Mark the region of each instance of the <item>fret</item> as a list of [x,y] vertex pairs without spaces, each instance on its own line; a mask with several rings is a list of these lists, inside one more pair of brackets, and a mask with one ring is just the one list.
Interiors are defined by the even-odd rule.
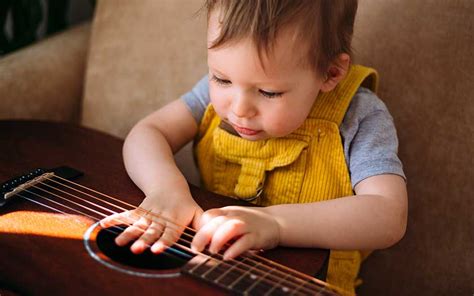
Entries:
[[273,295],[279,291],[281,290],[283,292],[288,292],[289,290],[288,288],[280,284],[283,282],[287,279],[289,275],[287,274],[285,274],[285,276],[280,278],[273,287],[264,294],[264,296]]
[[227,269],[227,270],[214,280],[215,283],[220,285],[226,287],[230,285],[241,275],[241,271],[239,270],[243,269],[246,270],[246,269],[243,265],[242,267],[243,262],[247,259],[244,258],[243,260],[238,262],[235,264],[230,263],[231,267]]
[[[306,287],[308,283],[308,281],[304,281],[296,287],[293,291],[292,294],[297,293],[299,291],[304,290],[305,286]],[[311,290],[311,287],[310,288]]]
[[[224,288],[235,292],[242,293],[257,280],[259,276],[262,272],[254,269],[260,265],[260,263],[255,264],[255,263],[245,258],[235,263],[224,261],[209,257],[207,258],[199,254],[192,259],[181,269],[186,273],[216,284]],[[225,265],[227,268],[224,273],[219,273],[225,269]]]
[[[258,264],[254,266],[249,267],[242,264],[240,268],[240,269],[244,269],[241,267],[245,266],[245,270],[239,270],[240,276],[235,279],[230,285],[226,286],[233,291],[242,292],[246,290],[246,288],[252,284],[258,276],[253,272],[255,267],[256,266],[260,265],[260,263],[256,263]],[[251,261],[244,258],[243,262],[247,260],[246,264],[253,265]]]
[[276,269],[274,268],[271,269],[265,272],[264,271],[262,276],[261,274],[256,281],[243,292],[246,293],[250,293],[248,292],[254,293],[260,295],[274,288],[274,284],[271,284],[271,278],[270,280],[270,284],[269,282],[265,282],[264,279],[269,277],[268,276],[272,273],[272,271]]
[[[303,291],[294,291],[296,287],[302,283],[304,284],[304,280],[297,277],[291,274],[284,270],[282,270],[276,265],[272,265],[267,263],[263,263],[266,269],[271,269],[265,276],[269,279],[263,284],[266,284],[262,290],[262,285],[259,286],[260,290],[255,294],[262,295],[311,295],[315,293],[314,289],[307,290]],[[270,275],[271,271],[274,273]]]
[[[276,265],[274,265],[269,261],[266,265],[265,263],[267,269],[272,267],[273,275],[267,275],[268,279],[272,279],[268,282],[272,283],[272,288],[263,295],[312,295],[331,296],[335,296],[340,295],[333,290],[328,288],[327,288],[316,282],[312,278],[308,278],[294,273],[288,273],[288,271],[282,270]],[[258,293],[258,295],[262,295],[263,293]]]
[[326,296],[336,296],[340,294],[337,294],[333,291],[329,290],[324,287],[322,287],[322,289],[320,291],[319,290],[317,295]]
[[298,285],[298,282],[295,283],[295,279],[294,277],[290,275],[286,275],[285,277],[281,279],[278,283],[274,285],[274,289],[270,291],[271,292],[267,295],[314,295],[316,291],[312,290],[296,291],[295,287]]
[[301,277],[295,274],[290,273],[275,266],[268,265],[264,262],[259,262],[252,258],[242,257],[229,261],[225,261],[202,254],[196,256],[187,263],[182,269],[183,272],[202,279],[208,282],[213,283],[235,293],[249,295],[313,295],[332,296],[338,294],[322,286],[305,277]]
[[207,280],[213,281],[217,278],[221,276],[224,272],[228,271],[231,265],[231,264],[228,263],[222,260],[217,259],[217,263],[208,270],[201,275],[201,277]]
[[[254,260],[248,260],[247,258],[243,258],[243,260],[234,265],[225,275],[223,274],[218,280],[220,285],[234,292],[250,295],[262,295],[273,289],[272,295],[288,295],[300,282],[294,283],[288,280],[289,275],[285,273],[286,283],[290,285],[280,285],[280,288],[274,290],[276,283],[276,279],[281,279],[279,275],[273,271],[277,270],[275,267],[267,266],[262,262],[258,262]],[[299,292],[295,295],[304,295],[304,293]],[[233,281],[229,281],[229,277],[234,279]],[[223,285],[224,282],[228,283],[227,285]]]
[[206,272],[210,265],[211,267],[214,265],[212,261],[213,261],[211,257],[208,256],[198,255],[194,257],[181,269],[186,273],[199,275],[204,272]]
[[228,286],[234,291],[249,295],[261,295],[268,291],[272,289],[275,281],[275,274],[270,277],[270,273],[275,269],[273,268],[269,268],[260,262],[257,262],[253,260],[248,260],[246,264],[251,265],[251,267],[247,267],[247,271],[243,272],[241,276],[234,281],[235,282]]
[[218,261],[217,263],[213,265],[207,270],[200,275],[203,278],[207,278],[212,272],[213,271],[221,264],[221,261]]
[[307,279],[302,282],[294,289],[290,295],[302,295],[300,294],[306,295],[310,294],[309,291],[312,295],[325,296],[331,296],[338,295],[333,292],[329,290],[324,287],[317,285],[311,280],[313,279]]
[[297,295],[296,292],[297,294],[301,287],[302,288],[306,283],[307,282],[302,282],[302,283],[295,287],[297,288],[293,289],[292,293],[289,295]]

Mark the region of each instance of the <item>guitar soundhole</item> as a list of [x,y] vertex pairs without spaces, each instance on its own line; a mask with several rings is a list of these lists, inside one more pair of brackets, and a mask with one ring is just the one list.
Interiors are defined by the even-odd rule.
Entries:
[[180,268],[188,262],[194,255],[181,248],[175,247],[168,248],[164,253],[156,254],[152,253],[149,248],[140,254],[135,254],[130,251],[130,247],[133,242],[125,246],[120,247],[115,244],[114,240],[119,233],[124,230],[124,227],[120,227],[121,231],[116,228],[104,229],[100,230],[97,234],[96,243],[101,252],[112,260],[121,264],[124,265],[140,269],[155,270],[167,270]]

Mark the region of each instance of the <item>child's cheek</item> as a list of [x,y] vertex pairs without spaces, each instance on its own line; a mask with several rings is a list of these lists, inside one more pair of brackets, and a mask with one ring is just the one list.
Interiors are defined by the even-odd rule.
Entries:
[[227,99],[226,96],[225,92],[215,87],[210,87],[210,101],[212,104],[217,114],[222,118],[226,118],[227,116],[227,112],[230,100]]
[[287,114],[282,112],[278,113],[273,113],[267,114],[264,125],[268,133],[273,137],[281,137],[289,135],[293,132],[300,126],[302,122],[299,118],[293,118]]

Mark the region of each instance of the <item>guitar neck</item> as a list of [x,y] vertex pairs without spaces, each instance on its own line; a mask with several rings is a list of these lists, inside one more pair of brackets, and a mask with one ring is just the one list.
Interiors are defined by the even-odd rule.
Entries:
[[256,255],[244,255],[232,260],[224,261],[213,255],[199,254],[187,263],[181,270],[184,273],[222,288],[235,293],[249,295],[340,295],[335,289],[323,282],[272,261]]

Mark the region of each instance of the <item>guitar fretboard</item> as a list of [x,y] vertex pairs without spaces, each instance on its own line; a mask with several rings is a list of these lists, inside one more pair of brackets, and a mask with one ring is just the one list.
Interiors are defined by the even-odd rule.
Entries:
[[302,276],[297,272],[287,268],[283,269],[278,265],[266,260],[264,261],[257,256],[242,256],[234,260],[228,261],[224,261],[215,256],[197,255],[183,267],[182,272],[190,275],[238,294],[253,295],[317,295],[330,296],[339,294],[325,286],[317,282],[314,278],[306,276]]

